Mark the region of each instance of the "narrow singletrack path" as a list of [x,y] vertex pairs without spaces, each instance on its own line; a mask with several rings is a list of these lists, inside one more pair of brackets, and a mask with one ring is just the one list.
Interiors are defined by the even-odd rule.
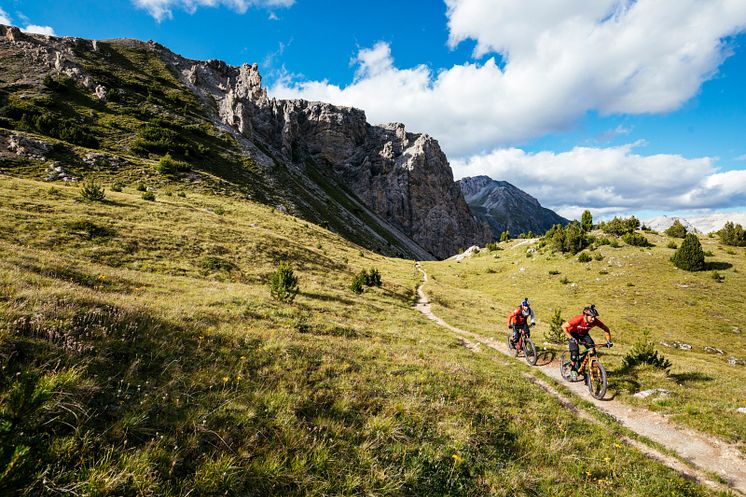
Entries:
[[[692,464],[693,468],[688,467],[679,461],[635,440],[625,439],[626,443],[634,446],[648,455],[663,462],[684,475],[721,491],[723,487],[703,472],[715,473],[728,483],[728,490],[735,490],[746,496],[746,460],[737,448],[725,442],[692,430],[674,425],[660,414],[644,409],[630,407],[612,399],[597,400],[590,395],[584,382],[567,382],[562,378],[556,361],[550,361],[546,364],[534,366],[543,374],[566,387],[574,394],[586,401],[593,403],[596,408],[612,417],[620,424],[630,430],[672,451],[685,460]],[[418,300],[415,308],[437,324],[460,336],[465,346],[474,352],[480,344],[511,356],[503,340],[486,337],[453,326],[434,314],[423,288],[427,280],[427,274],[418,262],[416,267],[422,274],[422,282],[417,289]],[[534,383],[552,395],[567,407],[579,411],[583,411],[576,404],[545,382],[535,379]]]

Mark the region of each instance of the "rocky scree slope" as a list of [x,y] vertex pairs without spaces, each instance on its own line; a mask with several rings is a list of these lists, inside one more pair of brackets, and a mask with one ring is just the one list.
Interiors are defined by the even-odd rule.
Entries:
[[479,220],[489,225],[492,236],[497,240],[504,231],[509,231],[512,236],[531,231],[536,234],[542,234],[555,224],[566,225],[570,222],[549,209],[542,207],[537,200],[525,192],[505,181],[496,181],[486,176],[465,177],[458,181],[466,201],[473,212]]
[[[230,66],[220,61],[196,61],[183,58],[157,43],[132,40],[96,41],[21,33],[17,28],[0,26],[0,61],[4,75],[0,84],[0,127],[15,131],[4,134],[6,143],[27,132],[51,136],[56,156],[40,159],[60,159],[81,177],[86,173],[85,157],[95,150],[140,167],[168,152],[193,165],[194,172],[217,176],[221,190],[234,189],[325,226],[366,247],[390,255],[428,259],[448,257],[466,246],[486,243],[491,238],[487,229],[470,212],[443,152],[432,137],[406,132],[402,124],[371,126],[362,110],[300,100],[269,99],[256,65]],[[51,112],[58,121],[80,129],[76,140],[53,131],[60,126],[45,126],[43,117]],[[159,135],[163,128],[183,144],[173,147]],[[40,158],[24,157],[27,165]],[[202,146],[189,148],[196,141]]]

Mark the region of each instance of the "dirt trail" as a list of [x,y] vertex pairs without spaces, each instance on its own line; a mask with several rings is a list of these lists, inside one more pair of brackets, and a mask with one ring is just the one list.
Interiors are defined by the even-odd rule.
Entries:
[[[689,429],[673,425],[661,415],[648,410],[630,407],[612,399],[596,400],[590,395],[584,382],[569,383],[562,379],[556,361],[547,360],[540,357],[536,367],[545,375],[568,388],[571,392],[592,403],[600,410],[616,419],[623,426],[669,449],[693,465],[696,469],[687,467],[679,461],[639,442],[629,439],[625,441],[652,457],[658,459],[686,476],[717,489],[722,489],[720,484],[714,481],[701,471],[715,473],[729,483],[729,490],[735,490],[746,496],[746,461],[737,448],[724,442]],[[423,275],[423,282],[417,287],[418,299],[415,308],[436,323],[459,335],[464,345],[471,350],[478,351],[481,344],[511,356],[503,340],[498,340],[460,329],[451,325],[432,313],[428,299],[422,288],[427,281],[427,275],[418,262],[417,267]],[[545,382],[536,379],[536,384],[558,399],[567,407],[576,410],[581,409]]]

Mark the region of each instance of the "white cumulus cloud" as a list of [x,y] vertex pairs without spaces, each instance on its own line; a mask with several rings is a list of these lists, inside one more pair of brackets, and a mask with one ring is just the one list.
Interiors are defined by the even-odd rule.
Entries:
[[595,214],[609,214],[647,210],[669,211],[699,209],[721,209],[746,206],[746,170],[721,171],[715,164],[716,159],[708,157],[690,159],[671,154],[640,155],[634,151],[637,144],[628,144],[623,146],[603,148],[577,147],[562,153],[547,152],[529,153],[517,148],[498,149],[486,154],[479,154],[463,160],[451,161],[455,178],[485,174],[493,178],[509,181],[539,199],[541,203],[568,217],[577,217],[583,209],[588,208]]
[[407,68],[396,67],[390,46],[383,42],[362,50],[354,61],[358,68],[351,83],[341,86],[322,81],[279,80],[270,91],[273,96],[325,101],[364,109],[372,123],[403,121],[411,130],[429,133],[439,140],[448,156],[464,156],[497,146],[507,146],[571,126],[586,112],[637,114],[667,112],[678,108],[696,93],[703,82],[713,76],[724,59],[731,53],[727,38],[746,29],[746,3],[742,0],[570,0],[559,2],[532,0],[447,0],[449,43],[452,47],[468,39],[476,40],[475,56],[487,59],[435,70],[423,65]]
[[295,0],[132,0],[136,7],[144,9],[159,22],[164,19],[172,17],[173,9],[182,9],[190,13],[194,13],[199,7],[209,7],[224,6],[234,10],[240,13],[244,13],[251,7],[264,7],[268,8],[279,7],[287,7],[292,6]]
[[0,9],[0,24],[8,25],[12,24],[11,20],[7,13],[1,8]]
[[53,28],[49,26],[42,26],[30,24],[23,28],[23,31],[28,33],[48,35],[55,36],[56,34]]

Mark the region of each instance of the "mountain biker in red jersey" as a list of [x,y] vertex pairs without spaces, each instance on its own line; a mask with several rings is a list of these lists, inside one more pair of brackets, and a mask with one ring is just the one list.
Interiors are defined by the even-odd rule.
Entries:
[[526,297],[519,306],[509,315],[507,323],[509,328],[513,330],[511,341],[513,343],[517,343],[519,336],[519,332],[522,328],[526,337],[530,336],[529,323],[529,316],[531,325],[535,325],[535,315],[533,310],[530,306],[528,299]]
[[592,348],[595,344],[589,333],[590,329],[597,326],[603,330],[605,335],[607,347],[612,347],[611,334],[610,329],[602,322],[598,318],[599,313],[593,305],[584,308],[583,313],[572,318],[562,324],[562,328],[569,341],[569,350],[571,358],[572,369],[570,374],[573,381],[577,381],[577,369],[579,365],[577,360],[579,355],[579,342]]

